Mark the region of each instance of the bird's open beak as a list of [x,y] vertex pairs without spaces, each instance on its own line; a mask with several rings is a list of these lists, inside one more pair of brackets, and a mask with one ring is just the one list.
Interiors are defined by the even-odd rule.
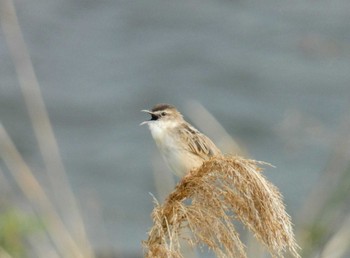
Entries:
[[152,116],[150,120],[147,120],[139,124],[142,125],[149,123],[151,121],[157,120],[158,118],[152,111],[146,110],[141,110],[141,112],[144,112],[150,114]]

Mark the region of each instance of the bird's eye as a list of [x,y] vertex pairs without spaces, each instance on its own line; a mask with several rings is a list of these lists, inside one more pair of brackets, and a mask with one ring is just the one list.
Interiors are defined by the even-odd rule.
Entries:
[[165,116],[166,114],[166,112],[162,112],[161,115],[161,116]]

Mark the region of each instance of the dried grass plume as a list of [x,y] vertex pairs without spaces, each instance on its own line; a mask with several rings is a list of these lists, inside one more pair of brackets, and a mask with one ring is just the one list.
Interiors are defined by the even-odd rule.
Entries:
[[[264,178],[258,165],[265,163],[234,156],[228,157],[216,157],[204,162],[200,168],[191,171],[189,175],[183,178],[178,184],[174,190],[167,198],[163,204],[156,203],[152,216],[154,225],[149,232],[148,240],[143,242],[146,257],[170,257],[174,258],[183,257],[181,247],[180,240],[185,239],[192,245],[206,246],[214,252],[217,257],[246,257],[245,247],[240,238],[234,224],[235,219],[239,221],[249,229],[259,241],[263,243],[273,257],[283,257],[287,250],[295,257],[300,257],[297,252],[298,247],[295,241],[290,216],[286,213],[281,194],[278,189]],[[186,228],[191,234],[183,234]]]

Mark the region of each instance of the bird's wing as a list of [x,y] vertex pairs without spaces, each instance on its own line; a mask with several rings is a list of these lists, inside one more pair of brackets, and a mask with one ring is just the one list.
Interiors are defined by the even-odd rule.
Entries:
[[199,156],[204,159],[208,159],[208,157],[209,157],[221,154],[220,150],[216,147],[214,143],[206,136],[190,125],[186,123],[181,127],[180,134],[181,139],[184,144],[184,148],[185,148],[189,151]]

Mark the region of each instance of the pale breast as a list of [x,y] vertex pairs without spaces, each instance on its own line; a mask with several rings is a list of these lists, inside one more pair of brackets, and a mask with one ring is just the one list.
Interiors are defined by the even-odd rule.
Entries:
[[180,138],[173,134],[172,130],[162,128],[158,126],[154,125],[151,129],[152,135],[163,158],[167,164],[177,176],[181,177],[185,175],[192,169],[198,167],[202,164],[203,160],[202,158],[188,151],[181,142]]
[[190,153],[177,149],[173,149],[171,152],[165,149],[162,151],[162,155],[164,159],[168,165],[173,171],[175,175],[181,177],[187,174],[189,171],[202,165],[203,159]]

